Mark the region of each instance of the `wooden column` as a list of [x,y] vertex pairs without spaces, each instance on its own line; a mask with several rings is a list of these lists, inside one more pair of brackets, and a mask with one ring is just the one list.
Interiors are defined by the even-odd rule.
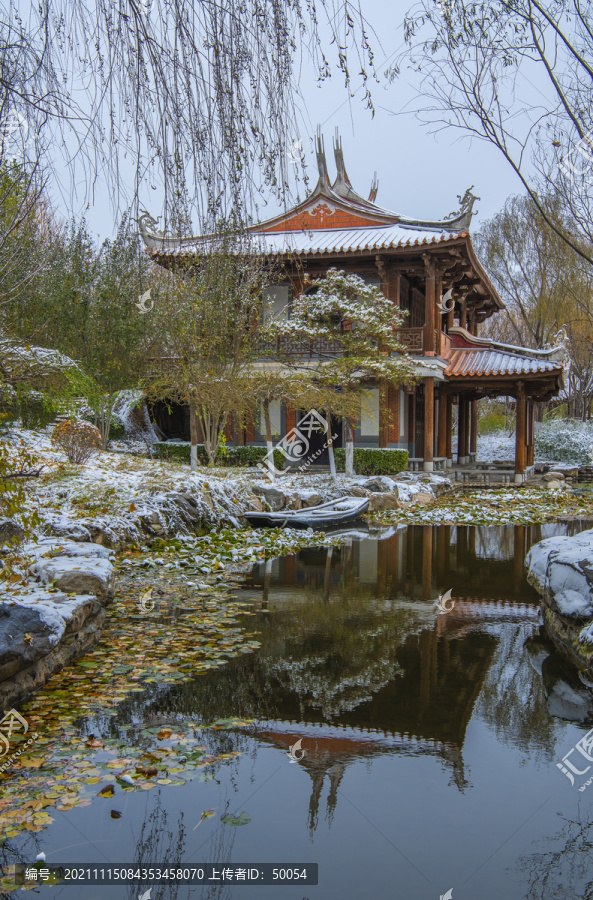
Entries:
[[519,382],[516,400],[516,436],[515,459],[515,482],[520,483],[524,480],[526,449],[526,402],[523,387],[523,383]]
[[433,527],[430,525],[426,526],[422,526],[422,595],[425,600],[431,600],[432,572],[432,549]]
[[528,438],[526,460],[526,464],[528,467],[534,465],[534,444],[535,404],[533,400],[530,400],[528,404],[528,418],[527,422],[528,426]]
[[461,306],[460,319],[459,323],[461,328],[467,328],[467,316],[466,301],[464,298],[461,302]]
[[[438,583],[442,582],[445,578],[446,561],[446,527],[441,525],[436,530],[436,550],[435,571],[437,582]],[[385,540],[379,543],[386,543]]]
[[465,427],[463,449],[463,456],[467,464],[469,460],[470,432],[470,402],[467,398],[464,400],[465,408]]
[[447,332],[450,332],[450,330],[454,325],[455,306],[456,294],[455,290],[453,290],[451,298],[448,302],[448,306],[450,307],[449,311],[447,315]]
[[424,438],[423,467],[424,471],[433,471],[434,445],[434,377],[424,379]]
[[428,254],[424,254],[423,257],[425,265],[425,314],[424,337],[423,345],[424,349],[424,354],[430,356],[434,355],[435,349],[435,328],[436,306],[437,297],[436,294],[436,278],[435,265]]
[[[442,339],[443,315],[439,309],[435,309],[435,317],[436,339],[435,351],[437,356],[441,356],[442,348]],[[442,275],[438,274],[436,281],[436,300],[441,304],[442,290]]]
[[478,414],[478,401],[473,399],[470,403],[470,436],[469,451],[472,455],[477,453]]
[[447,409],[449,398],[442,387],[439,389],[438,414],[437,445],[437,457],[447,457]]
[[465,464],[467,461],[465,451],[467,446],[468,426],[468,401],[460,394],[458,404],[458,439],[457,458],[458,464]]
[[447,467],[452,467],[452,415],[453,397],[447,393],[446,396],[446,447]]

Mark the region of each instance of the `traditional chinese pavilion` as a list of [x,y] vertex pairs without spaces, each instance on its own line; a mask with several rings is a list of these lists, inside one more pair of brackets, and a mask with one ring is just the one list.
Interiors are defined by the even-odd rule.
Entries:
[[[282,263],[282,280],[268,290],[268,304],[272,311],[290,310],[290,298],[305,290],[308,280],[322,276],[331,266],[355,274],[379,286],[386,296],[407,313],[406,323],[398,336],[416,359],[417,383],[406,385],[369,384],[355,429],[355,446],[407,448],[411,467],[430,470],[475,462],[477,439],[477,400],[482,397],[510,396],[516,399],[516,436],[515,481],[521,482],[534,460],[534,404],[557,394],[562,385],[561,350],[539,351],[498,343],[479,335],[480,324],[503,309],[503,303],[473,249],[469,231],[476,197],[468,190],[459,200],[460,210],[439,221],[415,221],[376,205],[378,182],[374,179],[367,200],[355,191],[347,174],[340,137],[334,139],[335,179],[330,180],[323,139],[318,134],[316,145],[318,176],[316,186],[305,200],[286,212],[249,228],[268,257]],[[144,242],[154,261],[171,269],[204,252],[204,238],[175,238],[149,230],[155,221],[145,214],[139,221]],[[226,435],[230,444],[265,444],[262,422],[256,421],[235,422]],[[272,409],[273,429],[281,436],[297,423],[298,411],[278,404]],[[160,423],[165,431],[183,438],[188,423],[178,417]],[[456,446],[452,442],[453,406],[459,407]],[[341,446],[341,426],[334,446]]]

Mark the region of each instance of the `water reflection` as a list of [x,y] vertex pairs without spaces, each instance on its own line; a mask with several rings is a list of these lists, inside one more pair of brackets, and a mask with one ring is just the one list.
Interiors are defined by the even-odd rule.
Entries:
[[[260,653],[230,663],[224,670],[173,690],[175,710],[191,714],[197,707],[206,718],[233,715],[257,719],[257,739],[286,752],[300,737],[306,754],[299,764],[311,779],[309,828],[315,828],[323,783],[328,781],[327,813],[331,820],[344,772],[354,761],[392,755],[438,757],[459,792],[468,786],[463,750],[467,729],[480,697],[480,712],[505,738],[549,749],[551,730],[547,728],[545,692],[533,690],[533,670],[522,666],[524,641],[536,628],[539,615],[538,595],[525,581],[523,559],[531,544],[549,535],[549,527],[496,527],[413,526],[395,531],[383,540],[347,540],[340,547],[309,549],[256,566],[244,587],[259,613]],[[456,605],[451,613],[438,615],[433,600],[450,587]],[[514,689],[503,697],[503,691],[510,678]]]
[[[246,629],[257,632],[262,648],[182,684],[153,685],[145,694],[133,694],[120,706],[117,719],[104,721],[114,734],[127,733],[132,746],[141,746],[143,728],[188,719],[198,725],[233,716],[256,720],[250,729],[202,731],[199,739],[213,755],[240,750],[243,755],[180,788],[161,787],[172,817],[186,811],[187,837],[182,859],[307,860],[320,863],[324,882],[301,891],[311,898],[410,897],[429,900],[455,884],[455,897],[481,900],[577,897],[586,877],[578,871],[567,895],[555,891],[572,856],[570,837],[577,834],[574,846],[584,850],[589,831],[574,832],[572,805],[560,844],[554,845],[558,809],[575,801],[556,763],[582,734],[591,714],[589,689],[558,658],[540,628],[539,597],[525,581],[523,561],[529,546],[547,536],[578,530],[576,523],[558,527],[412,527],[351,539],[332,549],[316,548],[256,566],[244,583],[243,598],[251,600],[257,615],[244,619]],[[260,897],[246,887],[180,889],[178,897]],[[147,815],[136,792],[129,797],[130,844],[120,858],[137,856],[136,816]],[[94,841],[101,830],[94,810],[81,810],[78,822]],[[252,817],[246,828],[227,827],[221,819],[228,811]],[[450,588],[455,607],[440,616],[433,601]],[[292,766],[286,754],[299,739],[305,754]],[[217,815],[192,831],[203,810],[213,808]],[[541,873],[546,865],[556,871],[553,891]]]

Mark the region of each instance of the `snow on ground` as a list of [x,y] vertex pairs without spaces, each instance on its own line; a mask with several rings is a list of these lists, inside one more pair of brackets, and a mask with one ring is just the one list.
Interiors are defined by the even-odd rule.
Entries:
[[506,461],[513,461],[515,454],[515,437],[513,433],[510,437],[506,431],[500,431],[489,434],[478,436],[477,443],[477,457],[478,461],[491,462],[495,460]]

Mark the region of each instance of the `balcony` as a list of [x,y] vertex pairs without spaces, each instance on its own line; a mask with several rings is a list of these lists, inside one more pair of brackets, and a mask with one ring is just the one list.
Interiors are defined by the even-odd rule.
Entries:
[[337,341],[331,341],[319,338],[304,340],[287,336],[283,336],[273,340],[262,340],[259,345],[262,358],[274,358],[278,356],[288,355],[304,358],[317,358],[327,356],[340,356],[341,344]]

